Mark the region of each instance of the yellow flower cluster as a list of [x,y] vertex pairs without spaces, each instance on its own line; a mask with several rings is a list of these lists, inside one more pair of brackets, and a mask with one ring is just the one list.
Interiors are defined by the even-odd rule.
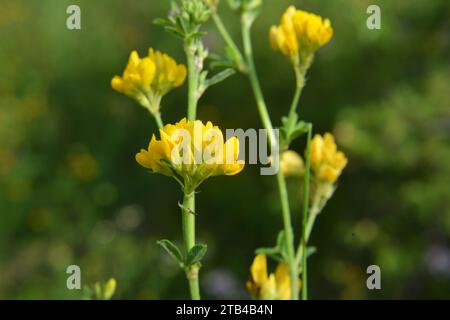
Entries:
[[267,269],[267,259],[265,254],[258,254],[254,259],[250,269],[251,273],[251,279],[246,283],[247,288],[251,294],[253,299],[262,300],[289,300],[291,297],[291,292],[288,268],[285,264],[281,263],[276,267],[275,273],[268,274]]
[[311,169],[316,178],[321,181],[333,183],[337,180],[347,163],[347,159],[344,153],[337,150],[337,148],[333,135],[329,133],[325,133],[323,137],[318,134],[315,135],[311,141],[311,153],[310,151]]
[[140,58],[136,51],[131,52],[128,63],[124,71],[122,76],[115,76],[111,81],[111,85],[114,90],[134,98],[142,105],[147,108],[152,112],[158,112],[161,98],[172,89],[181,86],[185,80],[187,72],[186,68],[183,64],[177,65],[174,59],[165,54],[150,48],[147,57]]
[[333,33],[333,29],[329,20],[321,17],[317,15],[300,10],[297,10],[294,6],[290,6],[283,15],[279,26],[272,26],[270,30],[270,42],[271,46],[275,51],[279,51],[283,54],[292,58],[297,56],[300,52],[311,53],[327,43],[332,37]]
[[224,144],[224,138],[221,130],[210,122],[203,124],[200,120],[190,121],[184,118],[174,125],[170,124],[165,125],[160,131],[161,140],[157,140],[154,135],[151,140],[147,150],[143,149],[136,155],[136,161],[142,166],[156,173],[160,173],[169,176],[173,176],[176,174],[182,177],[186,183],[192,184],[196,187],[204,180],[210,176],[225,175],[235,175],[242,171],[244,167],[244,161],[238,160],[239,152],[239,140],[235,137],[230,138]]

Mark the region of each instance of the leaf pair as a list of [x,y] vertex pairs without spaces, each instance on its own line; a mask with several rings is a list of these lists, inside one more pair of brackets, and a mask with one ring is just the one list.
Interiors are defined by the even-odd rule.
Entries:
[[[285,263],[288,261],[287,244],[284,229],[278,233],[276,245],[273,247],[265,247],[256,249],[256,254],[266,254],[267,256],[280,263]],[[307,258],[316,252],[316,247],[307,247]],[[298,271],[301,272],[301,269]]]
[[282,117],[282,126],[280,129],[280,134],[281,144],[282,150],[287,149],[292,142],[293,141],[304,134],[307,133],[311,124],[301,120],[298,122],[298,115],[295,113],[287,117]]
[[276,261],[281,263],[287,261],[287,245],[286,241],[285,232],[281,231],[278,233],[276,245],[273,247],[265,247],[259,248],[256,250],[256,254],[265,254]]
[[177,246],[169,240],[165,239],[157,241],[160,246],[164,248],[169,255],[178,263],[181,268],[188,268],[191,266],[200,262],[206,253],[207,249],[207,246],[203,244],[197,244],[191,248],[185,258]]

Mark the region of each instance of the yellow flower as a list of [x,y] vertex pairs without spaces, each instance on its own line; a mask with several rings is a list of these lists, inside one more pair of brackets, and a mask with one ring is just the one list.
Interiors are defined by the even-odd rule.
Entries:
[[175,177],[179,176],[183,179],[185,184],[194,189],[203,181],[210,176],[225,175],[234,175],[242,171],[244,167],[244,161],[238,160],[239,150],[239,140],[235,137],[230,138],[224,144],[224,138],[221,130],[210,122],[203,124],[200,120],[190,121],[184,118],[174,125],[170,124],[165,125],[160,131],[160,141],[153,135],[147,150],[143,149],[136,155],[136,161],[142,166],[149,169],[153,172]]
[[290,6],[282,16],[281,21],[279,26],[272,26],[270,30],[270,43],[273,50],[278,51],[285,55],[295,59],[300,52],[306,55],[310,54],[322,46],[329,42],[333,34],[333,29],[329,20],[321,17],[317,15],[300,10],[297,10],[294,6]]
[[311,163],[311,169],[318,180],[332,183],[336,181],[347,164],[347,159],[344,153],[337,150],[337,148],[333,135],[329,133],[325,133],[323,137],[317,134],[314,137],[311,141],[310,157]]
[[295,14],[295,8],[291,6],[288,9],[282,17],[281,20],[281,24],[278,26],[272,26],[270,30],[270,41],[272,49],[276,51],[279,51],[283,54],[290,57],[298,55],[299,48],[299,44],[297,36],[295,30],[293,21],[293,17]]
[[303,160],[300,155],[296,152],[292,150],[286,150],[281,154],[280,161],[280,169],[285,177],[296,177],[303,176],[304,172],[304,164]]
[[177,65],[174,59],[163,53],[150,49],[146,57],[140,58],[136,51],[131,52],[128,63],[124,71],[122,76],[115,76],[111,81],[111,85],[114,90],[127,95],[137,100],[143,106],[147,108],[153,113],[158,112],[161,98],[171,90],[182,85],[185,80],[187,71],[185,66],[181,64]]
[[278,264],[275,273],[268,274],[267,269],[267,259],[265,254],[258,254],[254,259],[250,269],[251,273],[251,277],[246,285],[253,298],[259,300],[289,300],[291,297],[289,274],[286,264],[282,263]]

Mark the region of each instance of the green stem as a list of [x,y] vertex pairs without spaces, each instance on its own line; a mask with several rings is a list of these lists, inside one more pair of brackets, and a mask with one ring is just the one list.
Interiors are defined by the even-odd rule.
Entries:
[[196,115],[198,99],[197,95],[198,91],[198,82],[199,72],[198,72],[195,60],[195,55],[196,47],[192,39],[186,42],[185,47],[185,51],[187,60],[188,76],[188,105],[187,116],[189,120],[193,121],[196,119]]
[[159,129],[162,129],[163,127],[163,123],[162,121],[160,112],[157,112],[153,114],[154,117],[157,125]]
[[[190,250],[195,246],[195,192],[190,192],[189,194],[185,192],[184,196],[182,212],[182,221],[183,235],[185,254],[187,255]],[[200,300],[199,279],[198,277],[199,269],[198,265],[194,265],[186,269],[186,276],[189,283],[191,298],[193,300]]]
[[241,51],[233,40],[218,14],[215,11],[212,15],[212,18],[220,34],[225,42],[232,51],[235,59],[236,59],[236,63],[237,67],[241,72],[245,73],[246,69],[244,61]]
[[[317,210],[316,213],[312,207],[308,215],[308,219],[306,225],[306,242],[308,242],[317,216]],[[302,241],[299,245],[296,252],[296,262],[299,266],[302,262],[304,245],[303,247],[303,239]],[[299,272],[301,272],[301,267],[300,265]]]
[[[185,45],[185,51],[187,59],[188,77],[188,101],[187,116],[190,121],[194,121],[196,118],[196,114],[198,102],[198,92],[200,68],[196,64],[196,54],[198,46],[194,40],[186,40]],[[182,214],[183,228],[183,236],[186,256],[195,244],[195,189],[190,188],[185,191]],[[186,268],[186,276],[189,282],[190,292],[192,300],[200,300],[199,277],[199,266],[197,263]]]
[[289,113],[289,119],[293,119],[293,118],[296,113],[297,108],[304,85],[305,84],[304,75],[301,71],[299,67],[296,66],[295,69],[296,82],[296,86],[294,96],[291,105]]
[[270,117],[268,113],[267,109],[259,81],[257,75],[253,57],[253,51],[250,32],[251,24],[244,17],[242,20],[242,33],[244,48],[244,53],[246,60],[248,70],[248,74],[250,81],[255,97],[257,105],[258,111],[260,115],[263,125],[268,132],[269,141],[271,145],[278,144],[274,135],[273,128]]
[[[253,52],[250,32],[252,23],[244,14],[242,18],[242,34],[244,46],[244,53],[248,70],[250,81],[255,97],[259,113],[264,126],[268,133],[269,140],[272,146],[276,146],[279,142],[275,139],[273,128],[257,75],[253,57]],[[280,170],[278,170],[277,179],[282,210],[283,222],[287,245],[288,261],[287,260],[290,276],[291,298],[294,300],[298,300],[297,278],[298,278],[297,264],[295,263],[294,246],[294,236],[292,226],[290,210],[285,178]]]
[[307,277],[307,228],[308,218],[309,200],[310,178],[310,149],[312,129],[312,125],[310,123],[308,126],[307,142],[305,160],[304,190],[303,201],[303,208],[302,239],[301,243],[303,244],[302,261],[302,300],[308,300]]

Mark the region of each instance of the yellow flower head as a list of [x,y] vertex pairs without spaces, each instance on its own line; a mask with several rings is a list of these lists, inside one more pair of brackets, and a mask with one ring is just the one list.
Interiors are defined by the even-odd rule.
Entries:
[[291,292],[288,268],[285,264],[281,263],[276,267],[275,273],[268,274],[267,269],[267,259],[265,254],[258,254],[254,259],[250,269],[251,273],[251,277],[246,285],[253,298],[259,300],[289,300],[291,297]]
[[224,138],[221,130],[210,122],[203,124],[200,120],[190,121],[184,118],[174,125],[170,124],[165,125],[160,131],[160,141],[153,135],[147,150],[143,149],[136,155],[136,161],[142,166],[149,169],[153,172],[160,173],[169,176],[182,177],[185,183],[189,183],[191,187],[197,187],[202,181],[211,176],[224,175],[234,175],[242,171],[244,167],[244,161],[238,160],[239,152],[239,141],[235,136],[224,142]]
[[347,159],[344,153],[337,150],[337,148],[333,135],[329,133],[325,133],[323,137],[317,134],[314,137],[311,141],[310,157],[311,163],[311,169],[317,179],[332,183],[336,181],[347,164]]
[[172,89],[181,86],[185,80],[187,71],[185,66],[181,64],[177,65],[174,59],[163,53],[150,49],[146,57],[140,58],[137,52],[133,51],[130,55],[128,63],[124,71],[122,76],[115,76],[111,81],[111,85],[113,89],[136,99],[142,105],[147,108],[152,112],[157,112],[159,109],[159,104],[162,97]]
[[300,155],[296,152],[292,150],[286,150],[281,154],[280,159],[280,168],[284,176],[289,177],[296,177],[303,176],[304,172],[304,164],[303,160]]
[[291,6],[283,15],[279,26],[272,26],[270,30],[270,40],[271,46],[273,50],[278,51],[287,56],[292,57],[298,55],[299,48],[299,44],[297,36],[295,31],[293,18],[295,14],[295,8]]
[[272,49],[292,58],[297,56],[300,52],[311,53],[327,43],[331,39],[333,32],[330,21],[317,15],[300,10],[297,10],[294,6],[290,6],[282,16],[281,21],[279,26],[272,26],[270,30],[270,42]]

